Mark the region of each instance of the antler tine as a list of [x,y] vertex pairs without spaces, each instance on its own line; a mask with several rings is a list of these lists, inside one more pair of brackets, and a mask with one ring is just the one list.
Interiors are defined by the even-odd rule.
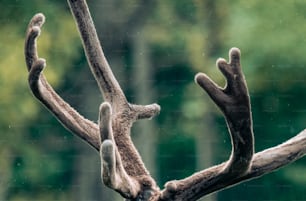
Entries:
[[99,150],[100,146],[98,132],[98,126],[92,122],[86,119],[82,116],[60,97],[53,89],[48,83],[42,72],[47,63],[44,59],[38,57],[37,48],[37,38],[40,34],[42,26],[45,20],[44,14],[39,13],[34,16],[30,22],[27,31],[25,43],[25,58],[28,70],[29,70],[29,75],[28,79],[31,90],[35,97],[41,101],[60,121],[62,124],[78,136],[83,139],[96,149]]
[[95,27],[92,19],[87,5],[85,1],[77,0],[68,0],[69,5],[78,27],[82,40],[85,53],[92,72],[96,79],[101,91],[104,96],[104,100],[108,101],[111,105],[116,102],[123,105],[127,104],[126,98],[113,74],[109,65],[105,57],[97,35]]
[[[83,0],[68,0],[71,10],[76,20],[78,27],[82,40],[84,48],[91,70],[95,77],[102,93],[104,96],[104,100],[110,103],[113,108],[115,114],[118,107],[122,108],[126,108],[129,103],[128,103],[124,94],[119,84],[115,78],[107,61],[105,57],[97,35],[97,33],[86,2]],[[137,106],[138,111],[139,115],[136,115],[142,118],[151,118],[159,113],[160,107],[154,103],[153,107],[149,107],[149,111],[147,106]]]
[[167,198],[172,198],[169,200],[183,200],[194,201],[206,195],[214,192],[250,179],[259,177],[274,171],[291,163],[303,157],[306,153],[306,129],[294,137],[279,145],[257,153],[253,157],[251,165],[248,171],[241,175],[237,175],[237,177],[228,179],[221,174],[227,165],[226,163],[214,166],[200,172],[198,172],[191,176],[181,180],[168,182],[165,189],[162,192],[162,200],[167,200]]
[[226,78],[227,82],[226,87],[221,88],[210,79],[207,75],[200,73],[195,77],[196,82],[204,89],[221,110],[224,113],[231,136],[232,142],[232,151],[230,159],[226,162],[212,167],[197,173],[181,180],[168,182],[161,194],[162,200],[183,200],[194,201],[208,194],[224,188],[255,177],[259,177],[286,165],[300,158],[306,154],[306,130],[282,144],[265,150],[254,155],[254,145],[250,104],[250,100],[245,79],[240,66],[240,50],[237,48],[232,48],[229,53],[230,57],[229,64],[223,59],[217,59],[217,65]]
[[[116,167],[123,167],[121,172],[125,172],[129,177],[137,180],[141,188],[156,189],[156,184],[145,167],[139,154],[130,138],[130,130],[133,123],[138,119],[151,118],[160,112],[160,108],[157,104],[147,105],[145,106],[130,104],[127,100],[119,84],[115,78],[105,57],[92,19],[86,2],[85,0],[68,0],[68,3],[75,19],[78,29],[80,33],[83,45],[90,68],[98,84],[104,99],[110,105],[112,112],[112,130],[114,141],[107,141],[105,150],[117,150],[115,155],[117,160],[110,160],[112,161],[116,161]],[[129,182],[121,182],[126,187],[121,187],[121,189],[125,188],[127,189],[132,188]],[[100,157],[103,163],[112,164],[103,157]],[[113,153],[111,151],[104,153]],[[122,162],[122,166],[118,165]],[[102,139],[103,142],[106,139]],[[106,165],[107,168],[110,165]],[[103,151],[101,153],[103,156]]]
[[36,43],[36,39],[40,34],[41,28],[45,21],[45,17],[43,14],[39,13],[32,18],[28,26],[27,32],[26,34],[25,53],[27,67],[30,72],[30,70],[34,61],[36,61],[38,58]]
[[[112,111],[112,115],[101,119],[100,126],[84,118],[58,95],[47,82],[42,72],[46,64],[45,60],[39,57],[37,51],[37,37],[39,36],[44,19],[43,14],[38,14],[33,17],[29,24],[27,31],[25,46],[25,53],[26,61],[29,72],[29,85],[34,95],[57,117],[60,122],[74,133],[85,140],[97,150],[101,149],[101,154],[102,166],[106,175],[110,175],[109,179],[104,179],[107,185],[121,193],[128,198],[145,197],[157,192],[158,187],[153,179],[145,167],[140,156],[131,140],[130,133],[131,126],[137,119],[150,118],[159,113],[160,109],[159,105],[154,104],[143,106],[130,104],[127,100],[112,72],[105,58],[85,0],[68,0],[70,7],[78,26],[87,58],[92,71],[97,81],[104,98],[108,103]],[[99,129],[109,128],[108,129],[111,140],[106,136],[104,140],[99,134]],[[101,125],[102,121],[108,121],[106,125]],[[111,121],[111,127],[108,125]]]
[[196,81],[209,95],[218,106],[224,114],[230,133],[233,147],[230,159],[226,167],[226,171],[234,177],[238,174],[242,174],[248,170],[254,153],[254,144],[250,100],[245,79],[241,69],[240,60],[240,50],[237,48],[232,48],[229,52],[230,62],[228,63],[223,59],[217,59],[217,66],[224,75],[227,81],[226,87],[222,89],[210,79],[207,75],[200,73],[195,77]]
[[102,167],[101,171],[102,177],[104,184],[113,189],[117,191],[123,196],[128,199],[135,198],[140,191],[140,186],[138,182],[134,178],[129,176],[126,172],[123,166],[120,155],[118,152],[114,138],[112,128],[112,111],[111,106],[108,102],[101,103],[100,110],[99,120],[100,136],[101,144],[100,155],[102,163]]
[[[184,200],[195,200],[203,195],[204,189],[208,189],[210,190],[216,187],[243,175],[249,170],[251,164],[254,151],[254,145],[250,104],[250,100],[245,80],[240,65],[240,50],[237,48],[232,48],[229,52],[230,62],[228,63],[223,59],[217,59],[217,65],[226,78],[227,83],[226,87],[222,88],[215,83],[204,73],[200,73],[196,75],[195,80],[208,94],[224,114],[231,138],[232,146],[232,152],[230,158],[226,163],[204,170],[204,173],[200,176],[191,176],[192,180],[187,179],[183,182],[179,181],[171,181],[165,184],[166,188],[162,193],[162,197],[166,198],[173,196],[182,196]],[[203,189],[192,196],[184,194],[182,190],[189,181],[193,184],[188,187]],[[201,183],[202,187],[196,184],[197,182]]]
[[230,59],[228,63],[223,59],[217,59],[217,66],[225,77],[227,82],[226,86],[222,88],[215,83],[204,73],[197,74],[195,80],[208,94],[224,114],[231,138],[232,146],[232,152],[228,161],[196,173],[184,179],[166,183],[165,189],[161,191],[145,167],[140,156],[131,140],[130,130],[134,121],[144,118],[150,118],[159,113],[160,107],[156,104],[141,106],[128,103],[104,56],[85,0],[67,0],[74,15],[81,33],[84,47],[89,63],[104,96],[105,102],[101,104],[99,112],[99,125],[84,118],[58,95],[48,83],[42,72],[46,65],[45,59],[39,58],[37,50],[37,39],[40,34],[45,18],[42,13],[35,15],[30,22],[27,31],[25,45],[25,55],[27,67],[29,71],[29,84],[34,96],[42,102],[59,120],[65,126],[77,135],[82,138],[95,148],[100,151],[102,180],[105,184],[118,192],[128,201],[142,200],[147,201],[159,201],[182,200],[195,201],[208,194],[246,180],[261,176],[293,162],[306,154],[306,130],[282,144],[265,150],[254,155],[254,141],[250,99],[245,79],[240,64],[240,49],[232,48],[229,52]]

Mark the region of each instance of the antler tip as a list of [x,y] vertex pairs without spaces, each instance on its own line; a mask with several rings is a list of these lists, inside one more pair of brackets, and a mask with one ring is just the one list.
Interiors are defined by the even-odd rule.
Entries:
[[210,78],[204,73],[197,73],[195,77],[195,82],[200,86],[205,89],[208,83],[211,83],[209,82]]
[[40,26],[38,27],[42,26],[42,23],[43,25],[45,21],[45,17],[44,14],[40,13],[36,13],[38,14],[34,15],[31,21],[33,23],[30,23],[34,26]]
[[203,73],[197,73],[195,76],[194,80],[198,85],[199,79],[202,79],[199,77],[201,77]]
[[229,53],[230,63],[236,62],[235,63],[239,62],[241,56],[241,52],[239,48],[234,47],[230,49]]
[[103,102],[100,106],[99,111],[100,115],[99,113],[99,122],[103,121],[101,122],[104,122],[101,124],[108,124],[106,123],[110,120],[112,113],[112,108],[110,104],[111,103],[105,102]]
[[161,106],[158,104],[155,103],[151,105],[155,108],[156,114],[159,114],[161,110]]
[[177,183],[176,185],[175,181],[170,181],[165,184],[165,188],[170,192],[175,192],[177,189]]
[[241,52],[240,49],[236,47],[232,47],[229,52],[230,52],[230,55],[237,54],[239,54],[240,56]]
[[216,66],[219,67],[219,68],[224,66],[227,65],[227,61],[223,58],[218,58],[216,61]]
[[111,107],[110,103],[106,102],[104,102],[100,105],[100,109],[99,109],[102,115],[106,115],[106,114],[110,115],[111,113]]
[[100,139],[102,144],[103,139],[111,139],[109,135],[112,131],[111,130],[111,123],[112,109],[110,103],[106,102],[104,102],[100,105],[99,112],[99,118],[98,123],[100,131]]

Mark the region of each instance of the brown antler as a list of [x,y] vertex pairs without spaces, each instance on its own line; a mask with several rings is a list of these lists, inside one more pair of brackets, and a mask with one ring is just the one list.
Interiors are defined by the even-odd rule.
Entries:
[[39,13],[34,16],[29,24],[27,31],[25,43],[25,57],[27,66],[29,73],[28,79],[30,87],[35,97],[39,99],[59,120],[65,126],[80,137],[86,141],[96,149],[98,150],[100,145],[99,140],[98,130],[98,126],[92,122],[88,120],[83,117],[61,98],[52,88],[47,82],[45,77],[42,72],[46,65],[46,61],[38,56],[37,49],[37,38],[40,34],[42,26],[45,20],[44,14]]
[[217,59],[217,65],[227,80],[226,88],[222,89],[213,82],[207,75],[200,73],[196,76],[195,80],[209,95],[218,106],[224,114],[230,132],[233,150],[230,159],[224,171],[230,173],[226,175],[229,176],[234,177],[238,174],[239,175],[247,171],[251,162],[254,150],[254,146],[251,111],[250,100],[245,79],[240,66],[240,51],[236,48],[232,48],[230,51],[230,62],[228,63],[223,59]]
[[[127,102],[126,98],[112,72],[105,58],[92,21],[86,2],[83,0],[69,0],[69,4],[78,26],[87,58],[91,69],[95,77],[106,102],[101,105],[99,126],[88,120],[83,117],[63,100],[57,94],[48,83],[42,73],[42,71],[46,65],[45,60],[38,57],[36,40],[40,33],[40,29],[44,22],[44,15],[38,14],[33,17],[29,25],[26,37],[25,50],[26,63],[29,71],[29,84],[33,93],[59,120],[65,126],[78,136],[86,141],[101,153],[102,165],[104,168],[103,175],[103,179],[106,184],[120,193],[124,198],[133,199],[137,197],[144,197],[150,195],[158,189],[154,181],[146,169],[139,155],[130,138],[130,129],[132,125],[137,119],[150,118],[159,113],[160,107],[156,104],[144,106],[134,105]],[[108,114],[105,118],[102,114]],[[108,131],[108,135],[104,134]]]
[[232,147],[232,152],[230,158],[227,162],[221,164],[202,171],[182,180],[175,181],[171,181],[166,184],[161,196],[162,200],[183,200],[194,201],[208,194],[224,188],[252,178],[261,176],[292,162],[306,154],[306,129],[295,137],[280,145],[263,151],[258,153],[253,156],[254,150],[254,145],[251,113],[250,100],[245,79],[240,64],[240,50],[237,48],[232,48],[229,53],[230,59],[229,64],[223,59],[217,59],[217,65],[226,78],[227,83],[226,87],[222,89],[209,78],[206,74],[200,73],[196,75],[195,80],[208,94],[224,114],[231,137]]
[[224,59],[217,60],[217,65],[226,78],[227,84],[225,88],[221,88],[210,79],[206,74],[200,73],[196,76],[195,80],[208,94],[224,114],[231,137],[232,147],[232,152],[228,161],[219,165],[204,170],[182,180],[168,182],[161,192],[145,167],[139,155],[130,138],[130,130],[133,124],[137,119],[150,118],[159,113],[160,107],[156,104],[144,106],[130,104],[127,100],[112,72],[105,58],[85,0],[68,0],[70,8],[75,18],[82,40],[89,65],[97,81],[105,102],[101,104],[99,111],[99,118],[98,125],[84,118],[58,95],[47,82],[42,72],[47,62],[38,56],[37,49],[37,39],[45,19],[42,14],[35,15],[28,26],[25,45],[25,54],[26,62],[29,72],[29,84],[33,93],[59,120],[65,126],[100,152],[103,183],[118,192],[128,200],[159,201],[182,200],[194,201],[208,194],[243,181],[263,175],[292,162],[306,154],[306,130],[281,145],[265,150],[254,155],[254,144],[250,100],[245,79],[240,64],[240,50],[234,47],[230,51],[230,60],[228,64]]

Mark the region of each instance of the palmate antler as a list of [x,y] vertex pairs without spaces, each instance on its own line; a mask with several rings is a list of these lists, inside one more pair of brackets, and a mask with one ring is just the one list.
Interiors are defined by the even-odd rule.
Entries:
[[254,155],[254,144],[250,100],[245,80],[240,64],[240,50],[236,48],[230,49],[230,62],[228,63],[223,59],[217,60],[217,65],[226,78],[227,84],[224,89],[217,86],[207,75],[200,73],[196,76],[196,81],[209,95],[222,111],[226,119],[232,142],[232,152],[229,160],[222,164],[204,170],[182,180],[168,182],[163,190],[159,188],[145,167],[130,137],[130,130],[134,122],[139,119],[151,118],[160,112],[160,107],[156,104],[144,106],[134,105],[127,101],[105,58],[85,0],[68,0],[69,5],[77,24],[90,68],[98,83],[105,102],[100,105],[98,125],[84,118],[58,95],[47,82],[42,72],[46,64],[45,60],[38,57],[36,40],[39,35],[45,19],[42,14],[38,14],[33,17],[28,27],[25,45],[25,54],[26,62],[29,72],[29,85],[35,97],[40,100],[63,125],[100,152],[102,175],[103,182],[109,187],[117,191],[127,200],[151,201],[182,200],[193,201],[213,192],[249,179],[263,175],[292,162],[306,154],[306,134],[305,130],[285,143],[258,153]]

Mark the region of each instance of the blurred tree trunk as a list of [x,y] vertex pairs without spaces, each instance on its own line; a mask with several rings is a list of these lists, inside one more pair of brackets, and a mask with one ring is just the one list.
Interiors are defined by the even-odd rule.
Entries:
[[[133,63],[133,67],[131,79],[134,98],[135,103],[140,104],[149,104],[155,102],[156,93],[152,84],[153,82],[152,64],[150,56],[148,41],[145,34],[144,30],[135,30],[132,39]],[[155,162],[156,154],[155,150],[157,146],[156,143],[157,130],[155,124],[153,120],[145,120],[135,124],[133,131],[133,138],[136,145],[141,155],[146,166],[152,175],[155,176],[157,175]]]
[[[214,165],[215,162],[216,152],[215,144],[217,133],[215,129],[215,125],[214,121],[213,123],[212,114],[208,111],[207,110],[202,118],[202,123],[199,129],[201,132],[196,135],[196,142],[197,150],[196,150],[198,154],[196,156],[197,166],[197,170],[202,170],[210,167]],[[201,201],[216,201],[217,199],[216,192],[215,194],[211,194],[201,199]]]

